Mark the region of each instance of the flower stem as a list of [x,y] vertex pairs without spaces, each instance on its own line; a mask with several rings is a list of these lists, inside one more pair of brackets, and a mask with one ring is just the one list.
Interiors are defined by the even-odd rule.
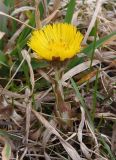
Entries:
[[64,123],[68,125],[69,127],[70,123],[69,121],[70,121],[71,114],[71,110],[68,103],[65,102],[64,97],[63,88],[61,78],[62,78],[63,70],[61,69],[55,68],[55,78],[53,84],[52,82],[53,89],[55,96],[56,100],[55,109],[55,114],[57,118],[57,120],[61,123],[59,124],[64,124]]

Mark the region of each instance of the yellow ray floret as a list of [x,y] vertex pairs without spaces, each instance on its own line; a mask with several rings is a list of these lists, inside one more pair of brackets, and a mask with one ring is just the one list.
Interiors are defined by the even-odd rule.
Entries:
[[71,58],[75,55],[80,52],[82,39],[83,39],[83,35],[78,31],[77,31],[76,27],[70,24],[64,23],[58,23],[56,24],[48,25],[44,27],[41,29],[33,31],[31,37],[28,42],[28,46],[34,51],[35,51],[39,59],[39,57],[40,57],[49,61],[51,61],[55,59],[59,59],[61,61],[65,61],[63,60]]

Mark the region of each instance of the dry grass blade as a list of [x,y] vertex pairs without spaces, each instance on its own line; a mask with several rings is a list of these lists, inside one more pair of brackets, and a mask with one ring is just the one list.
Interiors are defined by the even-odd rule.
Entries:
[[5,143],[5,145],[2,151],[2,160],[10,160],[11,154],[10,156],[11,152],[10,154],[11,151],[10,150],[8,155],[8,153],[7,149],[8,150],[9,147],[10,149],[10,145],[7,143]]
[[25,95],[23,93],[22,95],[15,92],[10,92],[12,91],[6,90],[4,87],[4,90],[1,86],[0,89],[0,93],[3,95],[5,95],[9,97],[16,98],[21,98],[19,99],[25,98]]
[[80,85],[88,81],[89,80],[90,80],[94,77],[95,77],[98,71],[99,70],[95,70],[93,71],[92,71],[86,75],[81,78],[77,83],[79,84],[77,85]]
[[35,28],[29,25],[24,22],[23,22],[16,18],[5,13],[0,11],[0,15],[2,15],[12,19],[22,24],[23,24],[28,27],[34,30],[35,30]]
[[[97,138],[92,128],[91,127],[91,126],[88,121],[85,121],[85,122],[89,129],[93,139],[94,139],[96,148],[95,149],[96,154],[97,152],[96,156],[97,154],[100,155],[99,152],[99,146]],[[98,158],[98,157],[97,156],[97,158]]]
[[40,1],[41,0],[35,0],[35,17],[36,27],[37,29],[41,28],[40,14],[40,12],[38,8]]
[[107,46],[106,45],[108,46],[111,45],[115,45],[116,43],[116,35],[115,35],[110,38],[110,39],[103,43],[103,46]]
[[44,14],[46,18],[48,15],[48,10],[47,1],[45,0],[42,1],[44,9]]
[[71,23],[76,26],[78,25],[78,19],[77,18],[80,11],[79,9],[78,11],[76,11],[73,15]]
[[23,160],[25,155],[26,155],[26,154],[28,150],[28,148],[26,147],[23,152],[23,153],[20,158],[19,160]]
[[104,0],[98,0],[96,6],[96,8],[91,21],[89,25],[88,29],[85,35],[83,42],[83,44],[86,44],[87,39],[94,25],[98,14],[101,8],[102,4]]
[[42,21],[42,26],[43,26],[49,23],[59,12],[59,10],[56,10],[52,13],[46,18]]
[[32,88],[31,95],[33,92],[35,83],[34,78],[33,67],[32,69],[31,63],[31,59],[27,51],[26,50],[22,50],[22,52],[21,52],[24,59],[26,60],[29,67],[30,73],[30,80]]
[[31,10],[35,10],[35,8],[34,7],[26,6],[22,6],[24,7],[16,8],[11,14],[11,16],[13,16],[20,13],[21,12]]
[[24,103],[26,110],[26,132],[25,139],[27,145],[28,143],[29,132],[30,126],[30,122],[31,112],[31,108],[32,102],[33,101],[29,100],[30,92],[30,90],[27,88],[25,92],[25,94],[27,98],[26,97]]
[[51,160],[49,156],[46,152],[44,152],[45,160]]
[[111,140],[112,150],[116,156],[116,121],[113,126],[112,141]]
[[0,143],[1,141],[4,145],[3,149],[1,153],[2,157],[2,160],[10,160],[12,151],[11,152],[12,147],[11,149],[11,143],[13,143],[9,140],[11,139],[9,139],[5,136],[1,136],[0,134]]
[[59,10],[61,0],[55,0],[53,6],[53,11],[57,10],[58,8]]
[[[79,73],[89,68],[90,67],[90,63],[92,62],[88,61],[86,62],[84,62],[76,66],[67,72],[63,75],[62,81],[65,81],[69,79]],[[101,62],[97,60],[93,60],[92,65],[93,66],[97,65],[97,64]]]
[[96,113],[96,115],[95,116],[99,118],[102,118],[112,120],[116,120],[116,115],[112,113],[108,113],[110,112],[106,113],[108,112],[104,113]]
[[[45,147],[52,133],[53,132],[49,132],[49,129],[46,129],[43,134],[43,143],[42,143],[44,147]],[[49,122],[51,126],[52,125],[55,129],[56,128],[56,124],[54,120],[52,120]]]
[[81,149],[83,153],[86,157],[87,159],[91,159],[91,154],[90,156],[89,150],[86,145],[82,142],[82,138],[83,136],[82,131],[84,126],[85,118],[85,112],[82,106],[80,107],[82,115],[81,116],[81,121],[78,128],[78,141],[79,139]]
[[50,123],[39,113],[34,110],[32,110],[32,111],[39,121],[41,121],[41,122],[49,131],[50,132],[51,132],[56,135],[59,139],[61,143],[67,152],[73,160],[81,160],[81,158],[77,152],[70,144],[65,141],[55,129],[51,124],[50,126]]
[[31,102],[29,102],[27,106],[26,104],[26,136],[25,137],[26,143],[28,143],[29,131],[30,127],[30,123],[31,109]]
[[[25,26],[24,24],[14,33],[14,34],[9,40],[9,41],[7,45],[8,48],[15,43],[15,41],[23,30],[24,30]],[[29,20],[28,20],[24,23],[26,24],[28,24]]]
[[[30,92],[31,91],[27,88],[25,92],[26,97],[23,104],[26,109],[26,129],[25,130],[26,134],[24,140],[24,141],[26,144],[27,145],[28,144],[28,140],[30,127],[31,111],[31,108],[32,102],[33,101],[29,100]],[[23,158],[26,154],[28,150],[27,151],[27,147],[25,147],[25,149],[22,155],[20,160],[23,159]]]
[[44,71],[40,69],[38,72],[41,76],[49,82],[51,83],[50,75],[49,77],[48,74],[44,72]]
[[2,39],[5,34],[5,33],[0,31],[0,39]]
[[52,87],[51,87],[38,98],[38,96],[36,96],[36,99],[38,99],[40,103],[44,97],[47,96],[52,89]]

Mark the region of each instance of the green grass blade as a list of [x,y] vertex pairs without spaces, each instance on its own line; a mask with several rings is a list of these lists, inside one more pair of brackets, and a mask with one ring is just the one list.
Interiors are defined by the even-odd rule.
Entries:
[[97,71],[95,83],[93,96],[93,100],[92,113],[92,119],[94,123],[94,119],[96,110],[97,99],[97,95],[98,83],[98,79],[99,71]]
[[[96,42],[95,49],[100,48],[98,47],[102,46],[102,44],[108,40],[113,36],[116,35],[116,31],[114,32],[113,32],[110,34],[102,38],[97,41]],[[94,46],[94,42],[92,42],[92,43],[82,50],[81,52],[86,54],[89,58],[91,58],[93,51]],[[74,68],[75,64],[77,65],[76,61],[77,63],[78,61],[78,57],[74,57],[76,58],[72,59],[68,65],[68,68],[71,69],[73,65]]]
[[92,68],[92,64],[94,57],[95,49],[96,45],[97,33],[97,22],[96,20],[95,26],[93,30],[94,39],[93,46],[93,50],[91,56],[90,70]]
[[7,59],[5,55],[1,52],[0,53],[0,66],[3,65],[7,67],[9,67],[7,63]]
[[104,148],[107,152],[108,155],[109,153],[109,155],[111,159],[111,160],[115,160],[115,159],[109,146],[105,141],[105,140],[101,135],[100,137],[101,143],[103,144]]
[[[113,36],[116,35],[116,31],[114,32],[113,32],[110,34],[102,38],[97,41],[96,42],[95,49],[99,48],[101,46],[103,46],[101,45]],[[89,46],[82,50],[83,54],[84,53],[89,57],[93,56],[92,55],[93,48],[94,46],[94,42],[92,42]]]
[[78,98],[81,104],[85,111],[90,124],[93,130],[94,130],[94,126],[90,115],[88,111],[87,107],[82,96],[81,95],[79,91],[79,88],[72,78],[71,79],[72,87],[73,87],[76,93],[76,95]]
[[5,145],[2,151],[2,159],[5,160],[10,160],[11,158],[11,147],[10,143],[7,142],[7,138],[6,140],[3,141],[5,141]]
[[66,14],[64,21],[64,22],[71,23],[72,17],[74,12],[76,1],[77,0],[70,0],[70,2],[69,2]]

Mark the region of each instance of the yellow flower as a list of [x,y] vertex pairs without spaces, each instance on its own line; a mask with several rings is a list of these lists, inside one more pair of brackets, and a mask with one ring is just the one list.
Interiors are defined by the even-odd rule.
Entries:
[[41,29],[33,31],[31,37],[28,42],[28,46],[34,51],[35,51],[39,59],[40,57],[49,61],[51,61],[57,59],[61,61],[63,61],[66,59],[72,58],[75,55],[79,52],[80,52],[82,39],[83,39],[83,35],[78,31],[77,31],[76,27],[70,24],[64,23],[56,23],[58,24],[48,25],[46,26]]

